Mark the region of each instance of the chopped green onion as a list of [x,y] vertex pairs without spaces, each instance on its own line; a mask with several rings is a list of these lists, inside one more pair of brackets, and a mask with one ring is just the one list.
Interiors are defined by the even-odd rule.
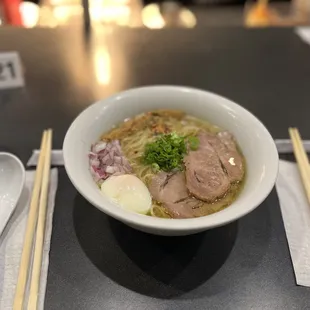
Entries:
[[191,150],[197,150],[199,145],[199,139],[193,136],[187,137],[180,136],[176,133],[169,133],[171,134],[162,135],[155,141],[146,145],[143,160],[145,164],[151,165],[154,171],[165,170],[163,171],[179,170],[183,170],[183,158],[187,151],[187,143]]
[[188,136],[188,141],[190,149],[194,151],[198,149],[199,145],[199,141],[198,137],[194,136],[190,136],[189,138]]

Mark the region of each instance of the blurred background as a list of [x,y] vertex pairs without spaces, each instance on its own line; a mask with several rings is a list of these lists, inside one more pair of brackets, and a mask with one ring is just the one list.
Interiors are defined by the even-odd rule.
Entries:
[[81,25],[88,28],[97,24],[112,25],[122,27],[144,27],[154,29],[170,27],[177,27],[190,28],[204,26],[236,26],[244,25],[248,27],[262,27],[302,25],[310,25],[310,0],[274,0],[270,2],[266,0],[251,1],[239,0],[181,0],[177,1],[151,0],[26,0],[0,0],[0,26],[13,25],[29,28],[38,27],[50,27],[50,28]]

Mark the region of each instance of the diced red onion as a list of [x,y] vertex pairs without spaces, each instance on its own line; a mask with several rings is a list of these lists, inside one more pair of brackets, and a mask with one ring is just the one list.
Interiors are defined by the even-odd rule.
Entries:
[[122,167],[120,166],[114,166],[115,168],[115,172],[122,172]]
[[90,160],[91,159],[97,158],[97,154],[92,152],[89,152],[88,156]]
[[107,149],[105,149],[101,151],[96,155],[100,158],[103,158],[104,157],[109,153]]
[[120,143],[119,140],[113,140],[112,143],[114,146],[119,147],[120,147]]
[[99,183],[107,178],[112,175],[119,175],[131,172],[132,169],[126,157],[124,157],[119,140],[114,140],[110,142],[101,141],[91,146],[91,152],[87,155],[89,156],[90,170],[93,177],[96,182]]
[[96,182],[97,182],[103,179],[106,179],[108,176],[105,172],[100,169],[99,169],[95,167],[91,166],[91,170],[90,168],[93,177]]
[[132,171],[131,167],[126,165],[122,166],[122,167],[124,171],[124,172],[129,173]]
[[98,156],[105,156],[108,152],[106,148],[102,150],[98,153]]
[[129,166],[130,168],[130,164],[128,160],[126,160],[128,159],[124,157],[123,156],[122,161],[123,166]]
[[107,145],[107,143],[103,141],[102,141],[98,142],[98,143],[94,145],[93,150],[94,153],[98,153],[105,149]]
[[104,163],[107,165],[113,165],[113,160],[114,159],[111,158],[107,159],[108,160]]
[[110,153],[108,153],[103,157],[101,157],[101,162],[103,163],[107,162],[108,159],[111,159]]
[[124,174],[127,174],[125,173],[130,171],[126,171],[125,167],[123,166],[120,167],[120,172]]
[[99,159],[97,158],[94,158],[90,159],[90,165],[93,167],[99,167],[100,163]]
[[116,172],[115,169],[115,167],[113,166],[107,166],[105,170],[107,172],[105,173],[114,174]]
[[114,156],[114,162],[117,164],[122,164],[122,157],[118,156]]
[[96,172],[92,166],[90,166],[90,171],[95,181],[96,182],[97,182],[101,179]]

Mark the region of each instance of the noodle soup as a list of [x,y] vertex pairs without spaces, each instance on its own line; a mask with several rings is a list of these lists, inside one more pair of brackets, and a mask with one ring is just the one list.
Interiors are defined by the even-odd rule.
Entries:
[[95,181],[103,192],[122,207],[132,211],[152,216],[170,218],[185,218],[205,216],[224,209],[234,201],[242,189],[244,183],[246,163],[241,151],[232,135],[218,127],[205,121],[186,114],[177,110],[158,110],[141,114],[131,119],[126,120],[101,136],[100,141],[92,146],[90,154],[90,169]]

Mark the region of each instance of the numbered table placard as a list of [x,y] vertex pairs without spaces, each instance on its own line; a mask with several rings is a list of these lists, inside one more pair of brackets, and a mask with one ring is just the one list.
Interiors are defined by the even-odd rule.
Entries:
[[18,53],[16,52],[0,52],[0,89],[14,88],[19,87],[23,87],[24,85],[24,79],[22,67],[20,58]]

